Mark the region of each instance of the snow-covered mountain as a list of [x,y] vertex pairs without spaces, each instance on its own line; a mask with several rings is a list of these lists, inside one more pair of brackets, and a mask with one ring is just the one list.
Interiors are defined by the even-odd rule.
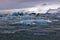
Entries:
[[49,13],[60,13],[60,7],[56,9],[50,9],[46,12]]
[[46,12],[45,8],[43,11],[40,7],[31,7],[33,8],[28,8],[18,9],[14,9],[4,10],[0,10],[0,14],[4,14],[9,13],[16,12],[20,11],[19,12],[23,11],[23,12],[34,13],[32,12],[37,13],[45,13]]
[[[14,9],[4,10],[0,10],[0,14],[7,14],[15,12],[20,12],[27,13],[25,12],[30,13],[47,13],[45,12],[50,13],[60,13],[60,7],[56,9],[49,9],[45,8],[41,9],[40,7],[31,7],[33,8],[28,8],[18,9]],[[47,10],[46,11],[46,9],[47,9]]]

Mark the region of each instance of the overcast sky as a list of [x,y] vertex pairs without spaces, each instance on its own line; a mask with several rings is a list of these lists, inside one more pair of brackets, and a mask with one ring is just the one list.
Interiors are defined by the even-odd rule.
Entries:
[[51,5],[49,6],[57,5],[55,6],[60,6],[60,0],[0,0],[0,10],[9,9],[15,9],[22,8],[26,8],[38,6],[44,6],[49,5],[47,6]]

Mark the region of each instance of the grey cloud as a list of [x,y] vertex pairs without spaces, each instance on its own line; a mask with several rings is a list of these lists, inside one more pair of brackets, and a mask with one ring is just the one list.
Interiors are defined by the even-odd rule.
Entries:
[[33,6],[40,5],[49,4],[47,5],[52,4],[60,4],[60,0],[0,0],[0,10],[5,9],[9,9],[22,8],[33,7]]

